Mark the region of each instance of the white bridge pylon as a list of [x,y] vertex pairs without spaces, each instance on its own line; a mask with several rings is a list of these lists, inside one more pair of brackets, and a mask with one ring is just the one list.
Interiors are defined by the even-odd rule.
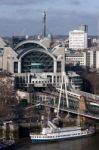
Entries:
[[[67,83],[68,81],[66,77],[66,73],[64,71],[62,74],[62,80],[61,87],[59,95],[59,99],[57,111],[57,116],[59,116],[60,105],[61,101],[62,94],[63,92],[66,96],[66,104],[68,109],[69,107],[68,95],[67,90]],[[63,88],[63,84],[64,86],[64,91]]]

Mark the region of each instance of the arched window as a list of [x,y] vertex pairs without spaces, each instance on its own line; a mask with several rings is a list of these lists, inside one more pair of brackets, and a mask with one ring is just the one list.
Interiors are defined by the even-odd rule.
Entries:
[[37,73],[38,72],[53,72],[54,61],[52,57],[48,55],[48,54],[41,51],[38,51],[35,50],[31,51],[22,57],[21,62],[21,69],[22,73],[29,72]]
[[25,43],[24,43],[16,48],[15,47],[15,51],[19,54],[23,52],[24,50],[24,52],[28,50],[36,48],[39,49],[44,49],[45,51],[44,47],[37,43],[29,42]]

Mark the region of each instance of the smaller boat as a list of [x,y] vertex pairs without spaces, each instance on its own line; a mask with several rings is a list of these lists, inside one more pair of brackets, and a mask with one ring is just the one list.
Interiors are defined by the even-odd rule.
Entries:
[[48,142],[57,141],[59,141],[69,139],[84,137],[93,135],[95,132],[95,127],[91,126],[86,128],[83,127],[83,128],[79,126],[68,127],[60,128],[56,127],[51,121],[48,121],[48,127],[42,129],[42,132],[40,134],[30,133],[30,137],[32,141],[32,143]]
[[14,141],[10,141],[9,139],[9,141],[5,140],[0,140],[0,150],[15,150],[15,142]]

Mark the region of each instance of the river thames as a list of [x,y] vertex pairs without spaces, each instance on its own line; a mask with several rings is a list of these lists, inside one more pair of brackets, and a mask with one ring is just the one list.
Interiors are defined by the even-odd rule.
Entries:
[[30,140],[24,139],[18,146],[16,150],[99,150],[99,132],[98,134],[94,134],[96,135],[90,137],[77,139],[71,140],[67,140],[59,142],[40,144],[32,144]]

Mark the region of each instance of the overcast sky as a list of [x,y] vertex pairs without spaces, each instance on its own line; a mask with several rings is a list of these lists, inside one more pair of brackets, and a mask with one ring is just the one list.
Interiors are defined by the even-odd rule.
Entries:
[[98,25],[97,26],[99,14],[99,0],[0,0],[0,36],[5,36],[20,35],[24,35],[29,34],[27,35],[41,34],[42,30],[42,17],[44,9],[47,13],[47,33],[68,35],[68,31],[75,29],[81,24],[87,24],[88,26],[90,36],[91,35],[97,35]]

